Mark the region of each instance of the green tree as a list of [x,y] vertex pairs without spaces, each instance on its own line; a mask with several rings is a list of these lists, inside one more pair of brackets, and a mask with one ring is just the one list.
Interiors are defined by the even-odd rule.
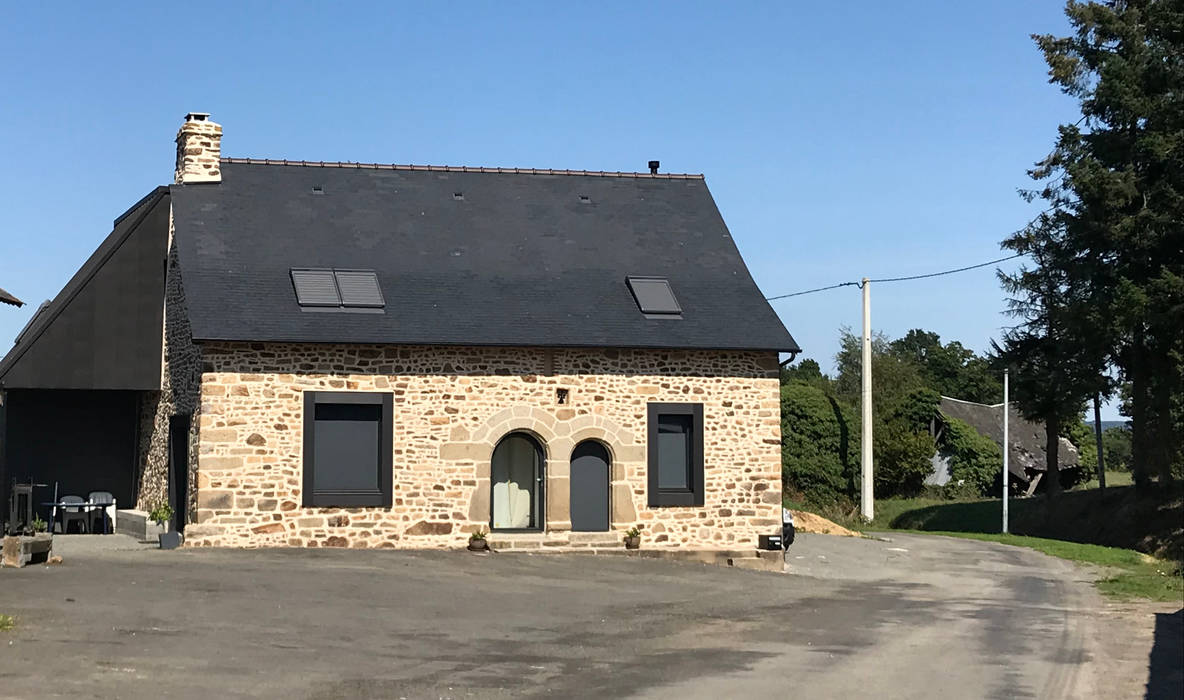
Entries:
[[791,381],[781,387],[782,464],[784,484],[787,490],[799,492],[810,502],[817,505],[831,505],[850,498],[854,489],[853,472],[849,453],[851,436],[849,412],[819,387],[800,381]]
[[1131,467],[1131,431],[1126,427],[1112,427],[1103,431],[1103,445],[1105,464],[1108,470],[1121,471],[1129,471]]
[[[1073,31],[1069,37],[1033,36],[1049,67],[1050,81],[1078,100],[1082,116],[1076,124],[1061,126],[1054,151],[1029,174],[1042,185],[1027,196],[1044,200],[1049,210],[1024,235],[1007,239],[1006,247],[1033,255],[1040,272],[1060,278],[1065,298],[1056,300],[1065,317],[1057,336],[1101,371],[1107,362],[1114,363],[1130,386],[1132,457],[1136,483],[1143,487],[1153,472],[1164,484],[1172,479],[1173,466],[1180,469],[1184,398],[1184,247],[1181,243],[1184,218],[1184,86],[1184,0],[1110,0],[1106,2],[1071,2],[1065,8]],[[1054,361],[1052,353],[1045,350],[1042,362]]]
[[1080,470],[1083,476],[1082,481],[1089,481],[1096,478],[1097,462],[1097,451],[1096,438],[1092,422],[1088,423],[1078,420],[1067,424],[1063,434],[1074,446],[1078,451]]
[[781,384],[786,384],[797,381],[826,390],[830,388],[831,379],[821,371],[819,364],[813,359],[804,358],[795,366],[783,367],[780,371]]
[[958,419],[947,418],[939,447],[942,454],[948,459],[951,479],[956,483],[963,482],[980,495],[996,495],[995,482],[1001,477],[1002,450],[992,439],[983,435],[968,424]]
[[927,385],[942,395],[980,403],[993,404],[1002,400],[1002,387],[1000,373],[994,370],[986,357],[979,356],[956,340],[943,345],[938,334],[920,329],[912,329],[903,337],[893,341],[888,345],[891,354],[914,365]]
[[934,440],[928,433],[911,429],[902,421],[883,421],[876,424],[873,436],[875,465],[874,478],[874,492],[877,497],[904,496],[913,496],[921,491],[925,478],[932,473],[933,465],[931,460],[936,451]]
[[[872,345],[874,491],[878,496],[911,495],[916,493],[932,470],[931,458],[935,452],[933,439],[929,432],[929,422],[936,413],[940,397],[932,389],[928,389],[917,367],[910,361],[903,359],[892,352],[890,341],[882,334],[874,334]],[[840,351],[836,356],[838,375],[834,382],[835,397],[854,415],[855,435],[862,429],[861,421],[862,340],[845,328],[840,332]]]

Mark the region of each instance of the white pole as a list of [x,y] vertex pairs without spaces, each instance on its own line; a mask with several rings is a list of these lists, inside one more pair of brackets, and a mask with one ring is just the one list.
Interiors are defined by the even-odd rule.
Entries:
[[1009,379],[1008,370],[1004,369],[1003,378],[1003,390],[1004,394],[1003,403],[1003,458],[1002,531],[1005,535],[1009,530],[1009,430],[1008,426],[1009,416]]
[[874,517],[873,435],[872,384],[872,357],[870,307],[870,279],[862,278],[862,356],[861,361],[862,387],[861,474],[861,512],[864,519],[870,522]]

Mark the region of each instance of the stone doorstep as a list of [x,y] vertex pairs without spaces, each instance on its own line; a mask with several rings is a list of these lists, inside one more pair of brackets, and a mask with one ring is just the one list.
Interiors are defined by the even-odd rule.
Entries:
[[624,532],[609,531],[607,532],[589,532],[571,531],[568,536],[569,542],[574,546],[594,546],[598,545],[605,546],[623,546],[623,542]]
[[540,549],[555,550],[575,548],[583,549],[623,547],[623,533],[611,532],[567,532],[560,534],[554,532],[546,533],[489,533],[487,537],[491,547],[495,549]]

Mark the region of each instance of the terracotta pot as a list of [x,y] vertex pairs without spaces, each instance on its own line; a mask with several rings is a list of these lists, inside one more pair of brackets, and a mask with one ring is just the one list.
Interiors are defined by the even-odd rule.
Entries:
[[640,539],[639,535],[634,537],[626,537],[624,540],[626,549],[634,550],[639,549],[640,545]]

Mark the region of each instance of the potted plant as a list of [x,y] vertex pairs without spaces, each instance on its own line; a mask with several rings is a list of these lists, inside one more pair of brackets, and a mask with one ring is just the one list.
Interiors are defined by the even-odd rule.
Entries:
[[47,523],[38,515],[36,515],[31,523],[34,534],[39,534],[47,532]]
[[150,520],[157,523],[163,533],[168,531],[168,522],[173,518],[173,509],[166,503],[161,503],[152,508],[148,515]]
[[640,531],[639,527],[635,526],[627,530],[624,538],[624,542],[626,549],[635,550],[640,548]]
[[162,503],[156,505],[148,514],[149,519],[157,523],[161,530],[158,536],[159,545],[161,549],[174,549],[180,546],[182,540],[180,532],[170,532],[168,529],[168,522],[172,519],[174,512],[170,505],[166,503]]
[[490,551],[485,531],[479,529],[470,534],[468,546],[468,551],[481,552]]

